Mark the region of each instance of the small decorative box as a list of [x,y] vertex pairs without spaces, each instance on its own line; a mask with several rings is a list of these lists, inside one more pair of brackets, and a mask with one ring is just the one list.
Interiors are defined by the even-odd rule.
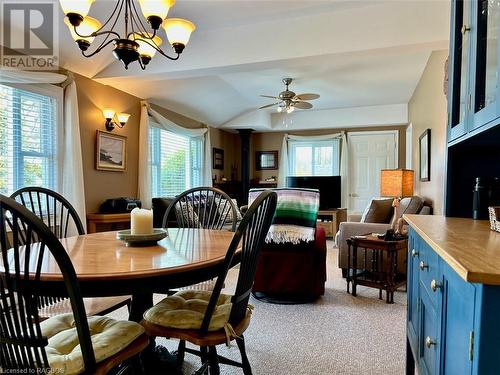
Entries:
[[490,226],[491,230],[495,231],[500,232],[500,206],[495,206],[497,207],[488,207],[489,212]]

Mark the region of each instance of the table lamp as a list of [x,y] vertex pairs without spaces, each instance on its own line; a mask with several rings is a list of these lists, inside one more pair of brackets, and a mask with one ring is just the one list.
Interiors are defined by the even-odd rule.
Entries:
[[380,186],[380,195],[383,197],[394,197],[393,206],[394,208],[393,229],[397,224],[395,219],[398,217],[398,209],[401,198],[413,196],[414,178],[414,171],[407,169],[381,169]]

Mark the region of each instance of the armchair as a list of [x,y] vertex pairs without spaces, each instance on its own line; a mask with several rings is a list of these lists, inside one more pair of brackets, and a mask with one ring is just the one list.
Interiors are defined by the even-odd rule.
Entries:
[[[324,228],[315,228],[318,210],[317,204],[313,209],[308,211],[306,205],[300,210],[300,203],[295,209],[294,214],[287,218],[275,218],[273,225],[275,233],[279,231],[276,227],[285,222],[289,225],[298,226],[307,216],[310,224],[314,227],[310,239],[290,242],[290,239],[284,241],[276,240],[279,236],[268,238],[262,249],[258,259],[255,279],[252,291],[255,297],[267,302],[280,303],[300,303],[313,301],[324,294],[326,278],[326,240]],[[279,215],[280,205],[284,203],[292,190],[294,194],[301,189],[274,189],[278,194],[278,202],[277,215]],[[314,194],[314,199],[319,199],[319,192],[313,192],[309,190],[305,194]],[[296,199],[302,203],[304,199]]]

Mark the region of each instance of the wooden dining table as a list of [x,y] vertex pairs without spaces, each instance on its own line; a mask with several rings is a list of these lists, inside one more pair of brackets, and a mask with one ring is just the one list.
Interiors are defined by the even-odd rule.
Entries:
[[[116,238],[117,232],[102,232],[65,238],[60,240],[67,252],[75,269],[83,297],[97,297],[127,295],[132,295],[129,320],[140,321],[145,310],[153,305],[153,293],[166,293],[175,288],[191,285],[213,278],[217,276],[234,233],[227,231],[200,229],[170,228],[167,237],[152,246],[136,247],[128,246],[122,241]],[[39,285],[41,295],[66,297],[64,281],[55,260],[49,252],[44,252]],[[33,264],[29,267],[33,271],[36,266],[36,256],[32,256]],[[233,262],[238,263],[238,255]]]

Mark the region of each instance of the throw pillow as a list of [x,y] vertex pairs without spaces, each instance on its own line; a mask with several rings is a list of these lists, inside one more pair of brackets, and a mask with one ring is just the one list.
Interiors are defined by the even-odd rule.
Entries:
[[[215,203],[217,204],[218,210],[220,217],[225,218],[225,223],[232,223],[233,221],[233,215],[231,207],[231,204],[224,199],[222,198],[217,198]],[[238,208],[237,208],[236,213],[237,217],[236,218],[237,222],[238,222],[242,220],[242,216]],[[236,199],[231,199],[235,206],[238,207]]]
[[392,205],[393,199],[372,199],[369,205],[365,211],[361,219],[361,222],[368,223],[382,223],[386,224],[390,223],[394,212]]
[[192,228],[198,228],[200,225],[198,216],[193,207],[191,203],[178,202],[175,206],[176,214],[178,223],[184,223],[184,226]]

